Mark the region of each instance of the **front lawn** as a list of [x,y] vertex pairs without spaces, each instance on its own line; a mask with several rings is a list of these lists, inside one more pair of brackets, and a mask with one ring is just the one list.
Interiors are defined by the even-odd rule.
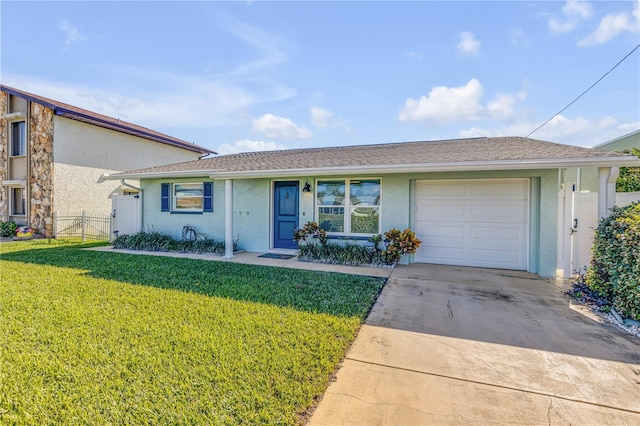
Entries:
[[80,250],[81,243],[39,241],[0,244],[0,424],[295,424],[323,391],[384,282],[380,279],[366,277],[206,261]]

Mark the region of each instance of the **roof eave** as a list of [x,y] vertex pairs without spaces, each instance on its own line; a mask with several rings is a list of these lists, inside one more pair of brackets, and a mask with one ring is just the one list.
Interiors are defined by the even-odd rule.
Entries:
[[632,156],[624,157],[585,158],[565,159],[537,160],[492,161],[478,162],[460,162],[370,166],[347,166],[316,168],[282,169],[244,171],[230,172],[219,172],[211,171],[210,177],[218,179],[261,178],[287,176],[295,177],[312,176],[324,176],[342,174],[387,174],[441,172],[508,170],[552,169],[565,168],[592,167],[611,167],[640,166],[640,159]]
[[174,171],[167,171],[120,173],[103,177],[107,180],[130,179],[146,179],[208,177],[219,179],[262,178],[286,176],[290,177],[321,176],[355,174],[380,174],[471,171],[548,169],[588,167],[607,167],[640,166],[640,159],[634,156],[618,156],[614,157],[535,160],[522,160],[471,162],[421,163],[400,165],[348,166],[311,168],[279,169],[240,171],[217,171],[213,169],[209,169]]
[[212,172],[212,170],[193,170],[179,171],[147,172],[135,173],[137,172],[127,173],[127,172],[108,175],[103,175],[102,180],[110,180],[133,179],[139,180],[142,179],[151,179],[174,178],[187,178],[194,177],[207,178]]

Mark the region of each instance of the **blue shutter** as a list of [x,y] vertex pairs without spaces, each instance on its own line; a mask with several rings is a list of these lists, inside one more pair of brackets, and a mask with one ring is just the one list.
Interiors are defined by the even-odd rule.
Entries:
[[166,212],[170,211],[170,184],[168,183],[162,183],[161,186],[161,210],[162,212]]
[[213,212],[213,182],[205,182],[203,183],[204,189],[204,200],[203,207],[204,205],[203,211],[206,212]]

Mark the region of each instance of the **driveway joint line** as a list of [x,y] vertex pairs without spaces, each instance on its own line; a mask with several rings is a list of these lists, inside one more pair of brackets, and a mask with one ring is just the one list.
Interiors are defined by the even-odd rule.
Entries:
[[348,356],[344,359],[356,362],[395,370],[399,370],[414,373],[447,379],[497,388],[548,397],[583,404],[620,411],[635,414],[640,414],[640,411],[619,407],[612,406],[563,396],[551,394],[533,390],[521,389],[508,386],[489,383],[469,379],[465,379],[441,374],[428,372],[402,367],[392,366],[375,362],[356,359]]

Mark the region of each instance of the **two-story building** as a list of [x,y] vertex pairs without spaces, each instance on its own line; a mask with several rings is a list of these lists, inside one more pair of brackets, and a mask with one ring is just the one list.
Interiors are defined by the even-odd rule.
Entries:
[[125,193],[131,189],[116,182],[98,183],[102,175],[121,171],[198,159],[213,152],[208,149],[150,129],[0,84],[0,220],[34,227],[44,236],[53,236],[52,216],[54,211],[69,213],[84,211],[95,213],[109,213],[111,206],[110,195]]

